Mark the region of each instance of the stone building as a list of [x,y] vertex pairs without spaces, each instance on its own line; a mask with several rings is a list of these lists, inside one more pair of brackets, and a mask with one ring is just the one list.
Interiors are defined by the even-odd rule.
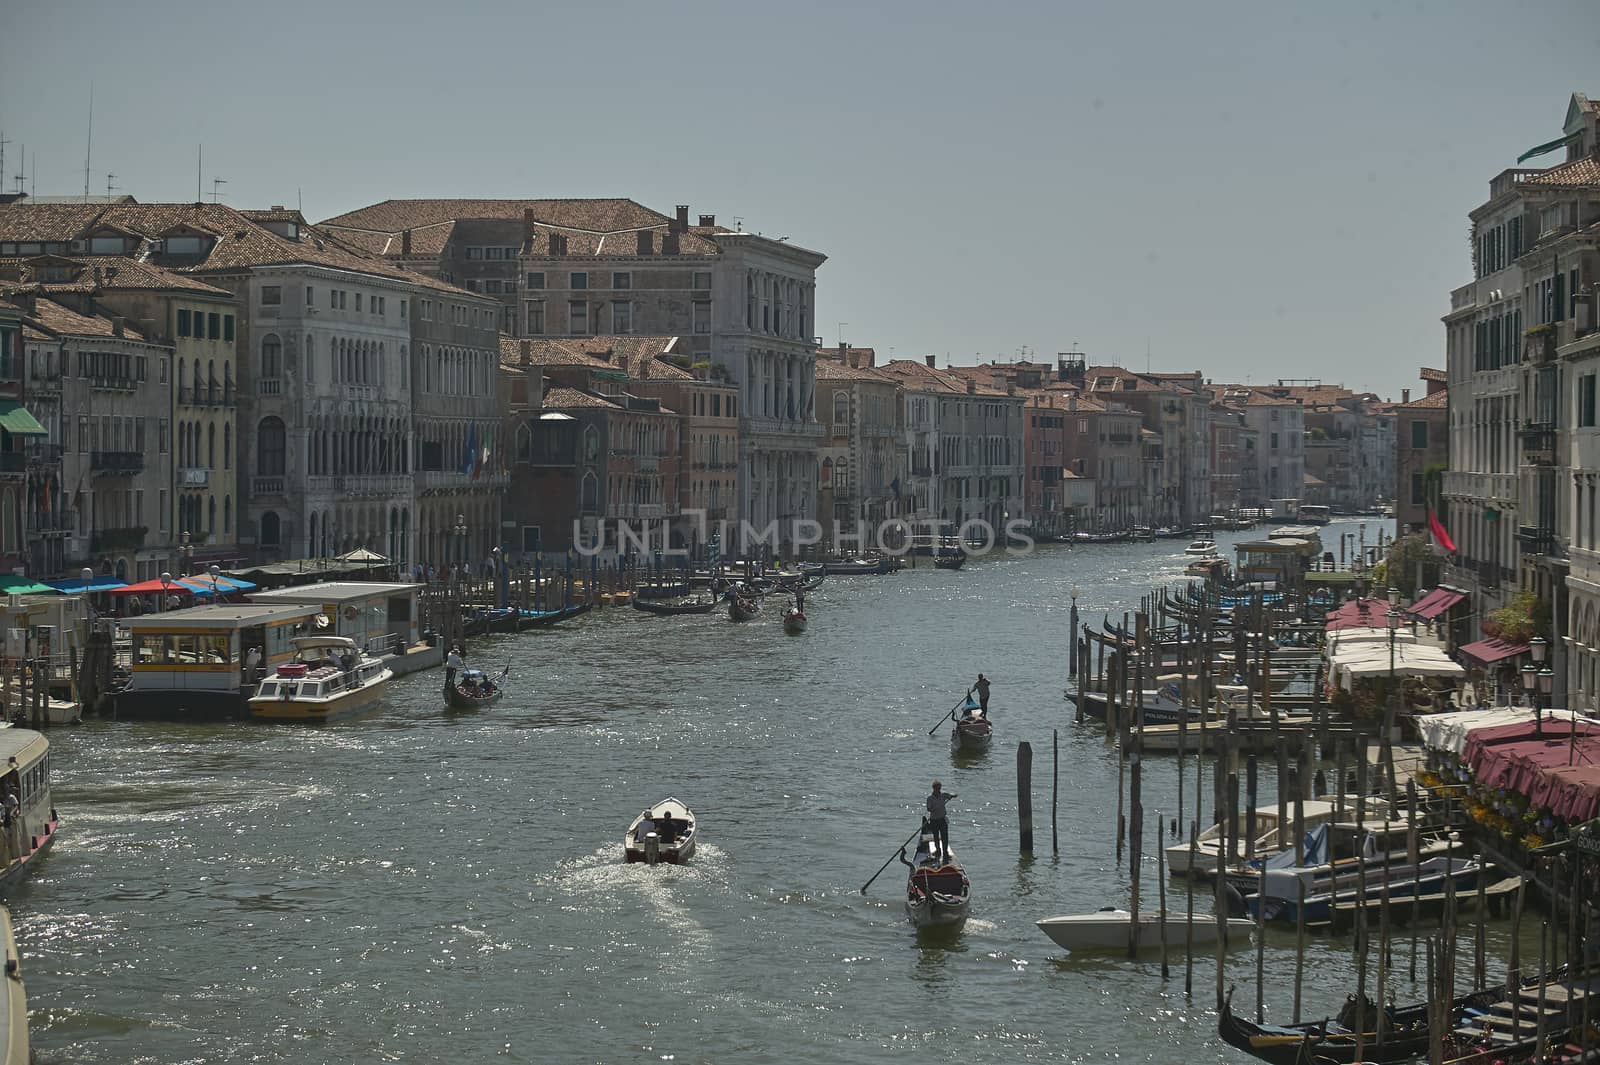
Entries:
[[840,345],[837,349],[819,348],[816,365],[817,411],[823,428],[817,516],[830,543],[835,526],[846,536],[868,535],[867,543],[876,543],[875,530],[888,520],[900,517],[905,491],[908,445],[906,437],[905,412],[898,379],[876,368],[874,349]]
[[1426,394],[1412,401],[1408,389],[1402,396],[1402,402],[1393,408],[1397,427],[1395,460],[1396,482],[1392,488],[1398,532],[1429,532],[1428,510],[1439,511],[1444,474],[1449,464],[1449,394],[1445,375],[1442,371],[1424,368],[1421,372]]

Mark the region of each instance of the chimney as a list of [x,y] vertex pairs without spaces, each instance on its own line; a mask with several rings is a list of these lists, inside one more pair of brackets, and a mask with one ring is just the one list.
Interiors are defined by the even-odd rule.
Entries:
[[715,227],[715,215],[703,214],[699,216],[699,226],[706,228]]
[[970,378],[968,378],[966,382],[966,388],[967,394],[972,395],[976,393],[976,381]]
[[935,368],[935,355],[931,354],[927,354],[925,357],[925,362],[928,368]]
[[274,212],[281,212],[285,210],[285,207],[282,205],[272,205],[270,210]]
[[519,365],[524,368],[528,367],[531,363],[531,340],[527,339],[522,339],[519,343]]
[[680,251],[680,243],[679,234],[674,227],[677,223],[669,223],[668,232],[663,236],[662,249],[662,255],[677,255]]
[[1007,395],[1012,396],[1016,395],[1016,386],[1014,382],[1008,382],[1006,388]]
[[645,229],[637,232],[637,254],[641,256],[654,255],[654,231]]
[[1402,388],[1402,405],[1410,402],[1410,388]]
[[688,205],[680,205],[676,205],[676,231],[680,233],[684,232],[688,227],[689,209]]
[[402,231],[401,254],[408,257],[412,254],[412,230],[408,228]]
[[524,246],[529,248],[533,247],[535,230],[534,213],[531,208],[524,208],[522,215],[522,237]]
[[112,315],[111,319],[113,335],[117,337],[121,337],[125,336],[125,319],[120,315]]
[[1076,392],[1070,393],[1067,398],[1068,402],[1067,408],[1069,412],[1076,412],[1078,405],[1078,396]]

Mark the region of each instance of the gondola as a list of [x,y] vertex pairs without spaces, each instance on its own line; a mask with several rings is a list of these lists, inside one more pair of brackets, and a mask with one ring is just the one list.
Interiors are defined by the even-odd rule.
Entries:
[[960,554],[942,554],[935,557],[933,561],[935,568],[946,570],[959,570],[967,560],[967,556],[964,552]]
[[659,616],[672,616],[709,614],[717,608],[719,602],[715,599],[693,602],[665,602],[643,599],[634,599],[632,606],[639,611]]
[[670,582],[658,580],[639,584],[634,590],[635,602],[639,599],[651,599],[656,600],[677,598],[689,594],[690,586],[688,579]]
[[760,600],[754,597],[746,598],[734,593],[728,600],[729,606],[728,610],[730,619],[737,622],[752,620],[757,616],[760,610]]
[[865,559],[861,558],[848,560],[831,561],[825,564],[825,574],[830,575],[877,575],[890,573],[895,567],[891,560],[885,557],[874,559]]
[[806,615],[797,608],[792,607],[785,611],[782,618],[784,630],[788,635],[799,635],[805,632],[808,624]]
[[[640,828],[645,816],[644,812],[635,817],[628,827],[624,839],[625,860],[630,863],[654,863],[681,864],[689,859],[696,849],[698,825],[694,814],[685,804],[673,797],[667,797],[647,810],[657,822],[658,828],[655,833],[647,833],[641,838]],[[661,818],[670,818],[671,827],[665,834],[660,831]]]
[[505,692],[501,682],[509,671],[509,667],[499,677],[490,678],[482,670],[472,669],[462,670],[452,683],[446,683],[444,691],[447,703],[451,709],[467,710],[480,709],[499,701]]
[[951,734],[952,751],[956,753],[977,754],[988,750],[992,741],[992,723],[970,695],[962,709],[963,716],[956,719]]
[[477,636],[492,632],[511,631],[504,627],[508,619],[514,621],[518,612],[509,608],[499,608],[497,609],[477,609],[468,614],[463,621],[463,634],[467,636]]
[[908,875],[905,906],[910,921],[919,929],[940,928],[955,931],[963,925],[969,913],[971,890],[970,880],[948,845],[942,856],[934,856],[932,834],[925,829],[920,837],[914,861],[907,861],[902,850],[901,861],[908,866]]
[[[1259,1059],[1278,1065],[1303,1065],[1309,1061],[1322,1065],[1353,1065],[1357,1062],[1355,1025],[1356,999],[1351,995],[1338,1018],[1287,1025],[1256,1024],[1231,1012],[1231,988],[1219,1015],[1218,1032],[1225,1042]],[[1387,1009],[1382,1044],[1378,1042],[1378,1006],[1369,1002],[1363,1016],[1362,1055],[1358,1060],[1366,1065],[1397,1065],[1426,1057],[1429,1051],[1428,1002]],[[1504,987],[1475,992],[1455,999],[1451,1005],[1447,1025],[1453,1029],[1464,1014],[1486,1008],[1505,997]]]
[[552,610],[537,610],[527,609],[518,611],[518,630],[546,627],[579,616],[592,608],[593,604],[588,600]]

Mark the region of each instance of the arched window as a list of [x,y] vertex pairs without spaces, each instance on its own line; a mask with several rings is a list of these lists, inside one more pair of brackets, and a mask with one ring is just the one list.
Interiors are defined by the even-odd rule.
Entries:
[[833,425],[836,433],[843,428],[847,428],[849,423],[849,397],[848,393],[841,391],[834,395],[833,416]]
[[208,402],[215,403],[218,398],[216,394],[218,383],[216,379],[215,368],[215,360],[210,360],[207,365],[207,394]]
[[532,457],[532,433],[528,423],[520,423],[517,432],[516,456],[519,461],[530,461]]
[[592,471],[585,473],[581,485],[581,508],[584,513],[595,513],[599,511],[598,498],[598,479]]
[[232,530],[232,519],[231,496],[225,496],[223,503],[223,530],[224,534],[231,534]]
[[183,394],[188,386],[187,364],[179,358],[178,363],[178,384],[181,402],[184,398]]
[[206,531],[208,535],[215,535],[216,531],[217,506],[215,496],[208,496],[208,506]]
[[259,476],[283,476],[286,470],[286,435],[284,423],[278,417],[266,417],[258,424],[257,441],[256,471]]
[[597,427],[591,425],[585,429],[584,438],[584,456],[587,461],[595,461],[598,455],[599,447],[599,435]]
[[207,468],[215,468],[216,448],[216,427],[214,423],[208,426]]
[[223,469],[231,469],[231,457],[232,441],[231,424],[225,424],[223,437],[224,441],[223,448]]
[[280,541],[280,519],[274,511],[267,511],[261,516],[259,536],[260,543],[265,546],[277,546]]
[[275,334],[267,334],[262,340],[260,367],[260,377],[264,380],[276,380],[281,376],[282,357],[282,347],[280,338]]
[[820,477],[820,485],[823,487],[828,487],[832,485],[833,465],[831,458],[825,458],[822,463]]

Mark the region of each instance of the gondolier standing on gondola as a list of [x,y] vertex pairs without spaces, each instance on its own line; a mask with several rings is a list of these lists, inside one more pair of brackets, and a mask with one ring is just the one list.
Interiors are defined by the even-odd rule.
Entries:
[[453,687],[458,670],[464,669],[464,663],[458,646],[452,646],[445,660],[446,674],[446,687]]
[[946,812],[946,802],[959,796],[953,793],[943,793],[941,782],[936,780],[932,784],[932,790],[926,801],[926,808],[928,812],[928,827],[932,834],[938,857],[946,858],[948,850],[948,824]]
[[988,717],[988,709],[990,690],[990,681],[980,672],[974,686],[979,699],[980,711],[984,717]]

